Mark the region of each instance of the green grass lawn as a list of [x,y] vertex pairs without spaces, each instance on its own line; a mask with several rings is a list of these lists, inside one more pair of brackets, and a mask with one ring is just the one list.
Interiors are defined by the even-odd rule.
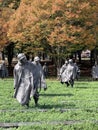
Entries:
[[[15,130],[98,130],[98,82],[89,80],[88,81],[84,79],[75,82],[74,88],[68,87],[67,88],[65,84],[62,85],[58,80],[54,79],[47,79],[47,83],[48,87],[47,91],[41,90],[40,95],[39,101],[39,105],[35,108],[33,98],[31,99],[30,104],[30,108],[26,109],[28,108],[21,106],[13,96],[14,91],[13,86],[13,81],[12,77],[7,79],[3,79],[5,80],[0,79],[0,127],[1,125],[0,130],[6,129]],[[5,127],[2,126],[5,125]]]

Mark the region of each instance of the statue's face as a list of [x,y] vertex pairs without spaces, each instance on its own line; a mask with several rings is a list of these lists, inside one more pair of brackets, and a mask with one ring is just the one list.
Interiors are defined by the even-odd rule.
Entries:
[[27,60],[26,57],[25,57],[21,59],[20,61],[23,65]]
[[35,61],[37,65],[38,63],[39,65],[39,61]]

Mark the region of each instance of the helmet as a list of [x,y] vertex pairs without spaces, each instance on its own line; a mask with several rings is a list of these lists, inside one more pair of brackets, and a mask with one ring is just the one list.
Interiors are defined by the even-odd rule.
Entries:
[[25,54],[24,53],[20,53],[20,55],[19,53],[17,57],[18,59],[19,60],[23,60],[21,59],[26,58]]
[[69,59],[69,63],[73,63],[73,60],[71,59]]
[[40,59],[37,55],[34,59],[34,61],[39,61]]
[[68,61],[66,59],[65,64],[68,64]]

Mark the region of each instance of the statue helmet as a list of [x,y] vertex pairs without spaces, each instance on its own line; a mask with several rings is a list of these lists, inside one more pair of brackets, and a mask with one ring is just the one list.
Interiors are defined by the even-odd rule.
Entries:
[[39,61],[40,59],[37,55],[34,59],[34,61]]
[[21,60],[24,58],[26,58],[25,54],[23,53],[19,53],[17,57],[20,61]]
[[69,61],[65,60],[65,64],[68,64],[68,62]]
[[73,60],[71,59],[69,59],[69,63],[73,63]]

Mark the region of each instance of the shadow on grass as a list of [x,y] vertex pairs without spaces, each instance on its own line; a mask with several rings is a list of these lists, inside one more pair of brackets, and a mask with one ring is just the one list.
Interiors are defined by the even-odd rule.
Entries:
[[96,86],[92,86],[94,87],[90,86],[80,86],[76,85],[75,88],[82,89],[98,89],[98,87]]
[[75,108],[75,104],[71,103],[65,104],[67,105],[63,104],[49,104],[45,103],[47,104],[41,105],[40,104],[36,107],[43,110],[44,108],[44,110],[53,109],[57,109],[55,110],[60,109],[65,109],[63,108],[68,109],[70,109]]
[[59,94],[55,93],[57,94],[53,93],[55,94],[47,93],[49,94],[40,94],[40,96],[51,96],[49,97],[54,96],[69,96],[70,97],[75,95],[68,93],[70,94]]
[[77,81],[77,82],[75,83],[80,85],[80,84],[84,85],[88,85],[90,83],[88,82],[82,82],[82,83]]
[[83,89],[87,89],[91,87],[89,87],[84,86],[80,87],[76,86],[76,88]]

